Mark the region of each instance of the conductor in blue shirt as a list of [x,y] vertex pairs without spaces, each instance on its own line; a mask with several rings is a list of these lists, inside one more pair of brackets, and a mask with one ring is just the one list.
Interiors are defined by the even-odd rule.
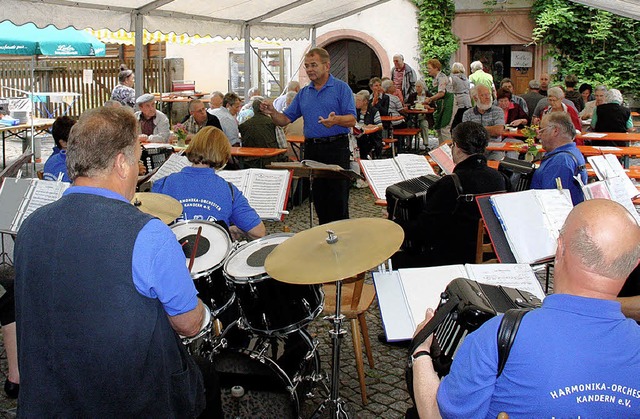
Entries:
[[[277,111],[271,102],[263,102],[261,109],[264,113],[270,115],[277,126],[284,126],[296,120],[300,117],[304,117],[305,159],[312,160],[328,164],[336,164],[348,170],[350,161],[350,154],[348,138],[349,129],[356,124],[356,110],[352,91],[346,83],[333,77],[330,73],[330,56],[324,48],[312,48],[305,56],[304,66],[311,83],[301,89],[283,113]],[[313,180],[313,199],[319,223],[323,224],[333,221],[349,218],[348,205],[350,181],[346,180],[320,179]]]

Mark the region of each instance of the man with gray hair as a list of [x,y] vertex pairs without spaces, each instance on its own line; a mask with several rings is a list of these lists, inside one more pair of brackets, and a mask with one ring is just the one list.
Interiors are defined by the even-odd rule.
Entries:
[[210,96],[209,108],[207,110],[208,114],[209,112],[211,115],[213,110],[221,107],[223,103],[223,98],[224,96],[222,92],[218,91],[213,91]]
[[415,84],[417,79],[415,71],[410,66],[404,62],[404,58],[402,54],[397,54],[393,56],[393,62],[394,66],[391,71],[391,78],[396,88],[402,92],[403,98],[407,98],[411,93],[415,92]]
[[136,104],[139,110],[134,114],[137,120],[140,128],[140,140],[150,142],[165,143],[169,142],[170,128],[169,118],[163,113],[155,108],[155,97],[151,94],[146,94],[140,95],[136,100]]
[[[262,112],[260,107],[264,100],[263,97],[257,96],[252,99],[252,104],[254,116],[239,125],[239,131],[243,140],[243,147],[280,148],[277,138],[276,131],[276,126],[271,117]],[[282,155],[271,158],[245,158],[244,162],[247,167],[252,167],[257,168],[265,166],[273,162],[280,161],[286,161],[287,157]]]
[[[464,113],[462,119],[463,122],[471,121],[479,123],[486,128],[491,137],[490,141],[497,142],[502,141],[502,132],[504,128],[505,121],[504,112],[501,108],[493,104],[491,97],[491,92],[487,86],[480,84],[471,89],[471,96],[475,102],[475,106]],[[504,156],[504,152],[490,152],[487,157],[489,160],[501,160]]]
[[[640,255],[640,227],[626,209],[614,201],[597,199],[582,202],[570,212],[558,237],[554,273],[554,294],[546,297],[541,307],[530,312],[523,317],[503,370],[498,376],[498,354],[497,335],[502,316],[497,316],[484,323],[480,328],[467,336],[457,351],[449,374],[440,381],[434,369],[430,354],[431,336],[412,355],[416,407],[421,418],[441,417],[500,417],[503,411],[511,417],[637,417],[637,402],[640,389],[640,328],[633,320],[625,318],[616,297],[630,273],[637,266]],[[426,319],[433,317],[433,310],[428,309]]]
[[300,89],[300,84],[298,81],[292,80],[287,85],[285,92],[273,101],[273,106],[278,112],[282,112],[286,106],[287,102],[287,94],[292,92],[297,93]]
[[522,95],[522,99],[524,99],[527,104],[528,110],[528,114],[530,121],[534,111],[539,101],[545,97],[539,93],[540,84],[538,80],[530,80],[528,84],[529,88],[528,87],[528,92]]
[[490,91],[492,98],[497,98],[497,92],[494,83],[492,74],[486,73],[483,69],[483,63],[480,61],[475,61],[470,64],[471,73],[469,76],[469,81],[475,86],[483,85],[487,87]]
[[537,136],[546,151],[539,168],[534,173],[531,184],[531,189],[554,189],[558,187],[558,178],[563,188],[569,188],[573,204],[576,205],[584,200],[584,197],[581,186],[574,177],[578,176],[585,185],[587,181],[587,175],[584,158],[574,142],[575,134],[575,128],[570,116],[565,112],[553,112],[543,116],[540,125]]

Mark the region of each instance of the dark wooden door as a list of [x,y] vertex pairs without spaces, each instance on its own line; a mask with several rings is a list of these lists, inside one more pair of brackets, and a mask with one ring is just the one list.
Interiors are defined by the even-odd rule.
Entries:
[[342,40],[327,45],[326,49],[330,56],[331,67],[330,68],[330,72],[333,76],[346,82],[348,82],[348,75],[349,69],[348,62],[349,54],[348,41]]

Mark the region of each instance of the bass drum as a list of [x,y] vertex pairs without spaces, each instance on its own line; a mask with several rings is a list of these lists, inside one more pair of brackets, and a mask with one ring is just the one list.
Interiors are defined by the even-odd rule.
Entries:
[[303,327],[315,319],[322,311],[324,300],[324,296],[321,285],[297,285],[280,282],[270,277],[263,266],[266,258],[276,246],[294,235],[289,233],[279,233],[263,237],[238,248],[228,258],[224,264],[223,272],[230,285],[234,290],[240,310],[240,316],[247,327],[255,332],[269,335],[274,334],[285,334],[293,332]]
[[[298,418],[300,405],[305,395],[320,377],[320,361],[315,342],[306,330],[302,329],[285,336],[270,336],[258,335],[239,327],[239,323],[235,322],[223,331],[222,337],[226,342],[226,348],[211,358],[220,381],[223,409],[226,417],[257,418]],[[231,389],[237,390],[239,385],[244,391],[243,397],[234,397]]]
[[219,225],[208,221],[198,220],[189,220],[172,225],[171,228],[181,245],[186,258],[187,267],[196,241],[198,230],[202,227],[191,272],[192,277],[200,298],[210,309],[213,317],[217,317],[233,303],[234,299],[233,291],[227,285],[222,272],[223,263],[229,254],[232,246],[230,238],[225,229]]

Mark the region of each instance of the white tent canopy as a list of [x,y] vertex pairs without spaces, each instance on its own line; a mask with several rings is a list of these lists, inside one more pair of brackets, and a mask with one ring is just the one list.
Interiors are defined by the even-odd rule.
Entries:
[[267,39],[308,39],[311,29],[334,21],[387,1],[383,0],[217,0],[82,0],[78,1],[56,0],[2,0],[0,11],[0,21],[9,20],[18,25],[33,21],[39,27],[52,24],[59,28],[73,26],[79,29],[91,28],[103,28],[115,31],[122,29],[134,32],[137,17],[141,17],[143,27],[150,32],[159,31],[164,33],[173,32],[181,34],[243,38],[246,25],[250,25],[252,37]]
[[[108,29],[112,31],[123,29],[136,32],[136,78],[143,79],[143,61],[142,57],[143,31],[169,33],[237,38],[245,40],[246,62],[250,62],[250,39],[258,37],[264,39],[311,39],[311,43],[315,45],[315,28],[333,22],[388,1],[383,0],[166,0],[2,0],[0,11],[0,21],[8,20],[18,25],[33,21],[39,28],[51,24],[59,28],[74,27],[78,29]],[[251,67],[246,69],[245,79],[251,80]],[[142,94],[142,84],[136,84],[136,94]]]
[[638,20],[640,20],[640,2],[637,0],[571,0],[573,1],[588,6],[604,10],[626,17]]

